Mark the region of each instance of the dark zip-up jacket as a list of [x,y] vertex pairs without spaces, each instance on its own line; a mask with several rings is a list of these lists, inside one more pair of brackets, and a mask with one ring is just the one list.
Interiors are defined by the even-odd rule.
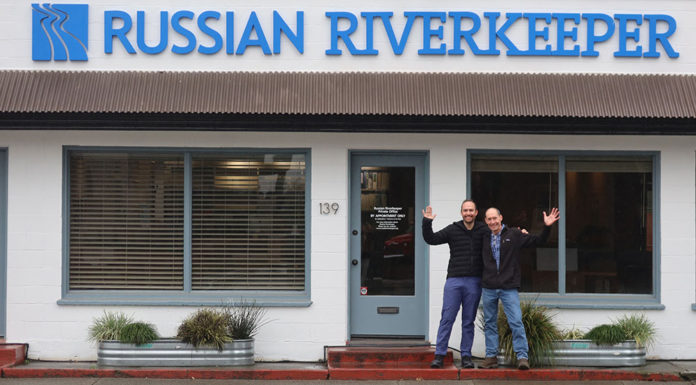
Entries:
[[450,255],[447,278],[454,277],[471,276],[480,277],[482,273],[483,267],[481,256],[483,237],[488,230],[486,225],[481,222],[475,222],[472,230],[468,230],[462,221],[454,222],[438,232],[434,233],[432,229],[432,220],[427,218],[423,218],[422,225],[422,232],[425,242],[431,245],[436,245],[448,243],[450,251]]
[[500,266],[498,270],[491,248],[491,234],[490,230],[485,233],[483,240],[483,260],[484,268],[482,278],[482,287],[488,289],[519,289],[521,285],[520,260],[520,249],[528,247],[536,247],[546,242],[550,233],[550,227],[546,225],[540,235],[524,234],[518,229],[505,227],[501,232],[500,259]]

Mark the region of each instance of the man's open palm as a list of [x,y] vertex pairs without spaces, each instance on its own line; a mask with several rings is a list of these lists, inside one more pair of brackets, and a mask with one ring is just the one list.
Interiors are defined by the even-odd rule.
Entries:
[[431,206],[427,206],[422,212],[424,217],[432,220],[433,219],[436,217],[436,214],[434,214],[433,215]]
[[560,214],[558,209],[557,208],[553,208],[548,216],[544,210],[543,214],[544,222],[546,226],[550,226],[557,221],[558,221]]

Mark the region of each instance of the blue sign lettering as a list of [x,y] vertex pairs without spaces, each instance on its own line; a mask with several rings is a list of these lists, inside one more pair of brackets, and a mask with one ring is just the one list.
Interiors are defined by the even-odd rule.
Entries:
[[[676,30],[676,21],[670,16],[657,14],[659,15],[645,15],[645,19],[649,21],[649,46],[648,51],[643,55],[646,57],[656,58],[660,56],[660,54],[657,50],[657,42],[659,41],[666,53],[671,58],[677,58],[679,55],[672,47],[668,39]],[[663,22],[667,24],[667,30],[661,33],[657,33],[657,26],[658,22]]]
[[214,43],[213,46],[206,46],[201,44],[198,48],[198,52],[208,55],[214,54],[220,51],[223,45],[223,40],[221,34],[215,30],[209,27],[206,23],[208,19],[220,20],[221,13],[214,11],[206,11],[201,13],[197,20],[197,25],[201,32],[212,38]]
[[[135,54],[135,50],[128,40],[125,34],[132,28],[132,21],[130,17],[126,12],[120,11],[106,11],[104,15],[105,33],[105,53],[111,54],[113,51],[113,39],[117,37],[128,53]],[[120,20],[123,24],[121,28],[114,28],[115,20]]]
[[[587,56],[594,57],[599,55],[599,52],[595,50],[595,43],[607,41],[614,33],[615,27],[613,20],[610,16],[603,14],[583,14],[582,18],[587,20],[587,31],[586,50],[582,52],[581,56]],[[601,20],[606,26],[607,30],[604,34],[599,36],[595,34],[596,20]]]
[[145,40],[145,11],[137,11],[137,35],[136,33],[138,49],[147,54],[157,54],[162,52],[168,46],[168,12],[164,11],[160,12],[160,23],[159,44],[155,46],[148,46]]
[[[304,53],[304,15],[301,10],[296,13],[296,27],[295,32],[277,11],[273,11],[273,52],[271,49],[263,27],[256,13],[252,11],[246,22],[245,28],[235,51],[234,32],[234,12],[228,11],[225,15],[225,31],[218,31],[208,24],[210,20],[220,21],[221,13],[214,11],[205,11],[197,16],[193,11],[181,10],[172,14],[170,20],[168,11],[161,11],[159,16],[159,34],[156,45],[150,46],[145,41],[153,40],[151,36],[145,36],[145,28],[148,18],[144,11],[138,11],[136,18],[136,41],[139,52],[153,55],[161,53],[169,47],[169,31],[171,26],[172,31],[185,39],[186,45],[172,44],[171,52],[182,55],[189,54],[196,50],[201,54],[210,55],[218,53],[226,45],[225,52],[230,55],[243,55],[248,47],[259,47],[263,53],[267,55],[281,53],[281,39],[284,35],[300,53]],[[129,36],[133,23],[131,16],[125,11],[105,11],[104,18],[105,53],[113,53],[114,38],[118,41],[128,53],[137,54],[130,41]],[[213,45],[209,46],[198,43],[196,32],[209,37],[213,40]],[[116,28],[117,24],[123,24]]]
[[[548,56],[599,57],[598,45],[605,45],[605,49],[614,49],[613,57],[659,58],[662,52],[671,59],[680,57],[670,41],[677,29],[677,22],[672,16],[661,14],[634,14],[515,12],[485,12],[481,14],[465,11],[407,11],[402,13],[404,28],[395,32],[393,25],[394,12],[376,11],[354,13],[346,11],[324,12],[329,21],[329,46],[324,53],[329,56],[350,55],[379,55],[379,39],[386,36],[393,55],[402,55],[411,36],[415,21],[422,23],[422,29],[414,39],[420,39],[417,55],[501,55],[501,42],[505,56]],[[104,53],[113,54],[116,44],[129,54],[157,55],[168,50],[175,55],[188,55],[195,52],[204,55],[213,55],[223,51],[227,55],[243,55],[250,49],[268,55],[282,54],[283,44],[291,44],[299,54],[304,54],[304,11],[295,11],[295,23],[290,23],[276,10],[272,11],[272,21],[264,23],[255,10],[242,20],[235,20],[235,12],[208,10],[198,13],[188,10],[161,11],[149,14],[142,10],[131,13],[121,10],[106,10],[103,15],[104,29]],[[38,61],[84,61],[88,59],[88,4],[41,4],[32,5],[32,59]],[[527,28],[526,36],[521,38],[509,34],[515,24],[515,29]],[[243,32],[235,41],[235,21],[243,23]],[[586,32],[583,40],[579,40],[578,27],[582,24]],[[363,28],[365,35],[358,38],[355,33]],[[551,28],[555,28],[555,39],[551,39]],[[177,39],[175,43],[170,42],[171,35]],[[645,38],[641,45],[641,32]],[[146,28],[154,24],[157,28]]]
[[629,21],[634,21],[637,26],[642,25],[642,19],[641,15],[633,14],[617,14],[613,17],[619,21],[619,50],[614,53],[614,57],[640,57],[642,52],[642,46],[636,45],[634,50],[627,50],[627,41],[631,39],[638,43],[640,39],[640,29],[637,27],[630,31],[627,30]]
[[571,50],[565,49],[566,39],[569,38],[574,42],[576,42],[578,37],[578,28],[575,26],[568,30],[566,28],[567,21],[571,21],[577,26],[580,22],[580,14],[574,13],[556,13],[551,16],[557,20],[557,41],[556,50],[552,52],[553,55],[560,56],[580,56],[580,46],[576,43]]
[[[470,12],[450,12],[449,15],[453,20],[454,24],[453,48],[448,51],[448,55],[462,55],[466,52],[461,47],[461,40],[463,37],[474,55],[479,55],[484,54],[484,51],[480,50],[473,38],[473,35],[480,29],[481,23],[480,17],[474,13]],[[470,19],[473,24],[471,28],[467,30],[462,30],[461,25],[463,19]]]
[[447,16],[445,12],[404,12],[407,16],[411,14],[415,17],[421,17],[423,20],[423,42],[422,49],[418,50],[419,55],[446,55],[446,44],[441,43],[438,48],[431,48],[431,40],[433,36],[440,40],[444,39],[444,28],[441,24],[434,29],[432,29],[432,19],[438,19],[443,23],[447,21]]
[[281,44],[280,44],[282,35],[285,35],[288,39],[295,47],[299,53],[304,53],[304,12],[297,12],[296,19],[297,31],[294,33],[277,11],[273,10],[273,54],[281,54]]
[[540,50],[536,48],[536,44],[537,38],[542,38],[544,42],[549,40],[549,26],[544,26],[541,30],[537,30],[537,21],[541,20],[545,21],[547,25],[551,23],[552,17],[550,13],[525,13],[523,17],[528,20],[528,28],[529,36],[528,34],[529,47],[525,54],[537,56],[549,56],[552,52],[550,44],[547,44],[544,49]]
[[524,55],[505,34],[508,28],[519,19],[523,16],[521,13],[506,13],[507,21],[498,29],[496,30],[497,20],[500,16],[500,12],[487,12],[483,15],[489,19],[489,50],[483,54],[490,54],[499,55],[500,51],[496,48],[498,38],[508,48],[507,55],[512,56]]
[[[261,48],[264,54],[270,55],[271,51],[261,25],[255,12],[251,12],[251,13],[236,52],[237,55],[242,55],[248,46],[257,46]],[[253,40],[250,35],[255,31],[257,38]]]
[[[362,54],[355,48],[350,36],[357,28],[358,22],[356,16],[349,12],[326,12],[326,16],[330,18],[331,22],[331,48],[325,51],[326,55],[341,55],[343,51],[338,48],[338,39],[341,39],[351,54],[356,55]],[[338,30],[338,24],[341,19],[346,20],[349,24],[347,29],[343,30]]]

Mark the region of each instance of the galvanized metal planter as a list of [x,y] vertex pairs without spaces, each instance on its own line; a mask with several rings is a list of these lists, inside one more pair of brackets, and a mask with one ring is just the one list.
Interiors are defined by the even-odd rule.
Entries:
[[[565,340],[553,342],[552,358],[546,360],[546,364],[557,366],[582,367],[615,367],[642,366],[646,364],[646,351],[644,347],[639,347],[635,341],[631,340],[613,345],[598,345],[590,340]],[[498,361],[500,365],[512,365],[502,354],[498,356]]]
[[236,340],[225,344],[223,350],[219,351],[215,347],[203,346],[196,348],[177,339],[161,339],[149,344],[138,345],[121,343],[117,341],[105,341],[100,343],[98,349],[98,365],[109,366],[163,366],[167,367],[176,366],[241,366],[254,364],[254,340]]
[[564,340],[554,342],[553,353],[554,355],[552,359],[555,366],[582,366],[605,367],[632,366],[642,366],[646,364],[646,351],[644,347],[639,347],[636,342],[632,340],[623,342],[613,345],[598,345],[589,340]]

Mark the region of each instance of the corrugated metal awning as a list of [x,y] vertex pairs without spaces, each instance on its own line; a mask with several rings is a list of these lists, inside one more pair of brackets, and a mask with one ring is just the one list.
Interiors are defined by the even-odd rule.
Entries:
[[263,72],[232,72],[32,71],[0,70],[0,113],[115,113],[138,114],[145,113],[351,115],[473,116],[528,117],[627,118],[696,118],[696,76],[686,75],[556,74],[476,73],[417,73]]

